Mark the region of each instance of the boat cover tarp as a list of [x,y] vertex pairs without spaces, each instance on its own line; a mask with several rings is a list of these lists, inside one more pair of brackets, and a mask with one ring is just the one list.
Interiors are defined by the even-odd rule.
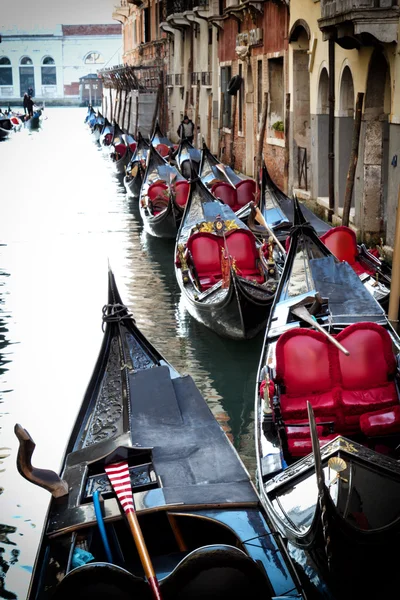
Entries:
[[[327,231],[331,229],[331,226],[325,222],[316,215],[303,203],[301,203],[301,209],[306,221],[310,223],[316,231],[318,236],[320,236]],[[290,198],[283,198],[279,200],[280,207],[290,222],[293,223],[294,219],[294,215],[293,202]]]
[[152,458],[157,475],[161,477],[164,495],[167,503],[181,502],[187,505],[226,503],[258,503],[258,498],[251,484],[247,473],[233,448],[217,422],[190,376],[171,379],[169,369],[163,365],[128,375],[131,394],[131,427],[132,443],[148,447],[153,447]]
[[384,310],[371,295],[349,264],[345,262],[337,262],[333,256],[329,256],[310,260],[310,266],[316,290],[325,298],[330,299],[328,304],[333,323],[351,323],[359,321],[380,321],[385,319]]

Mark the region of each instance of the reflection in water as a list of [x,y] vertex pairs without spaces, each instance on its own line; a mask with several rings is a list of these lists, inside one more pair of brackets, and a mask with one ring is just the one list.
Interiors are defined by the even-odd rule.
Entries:
[[[174,242],[149,237],[142,229],[137,202],[127,198],[121,179],[114,174],[101,149],[93,143],[83,123],[86,109],[49,109],[42,131],[29,133],[25,130],[0,145],[0,163],[8,177],[3,179],[0,212],[2,235],[0,285],[2,299],[0,321],[1,438],[0,447],[8,448],[3,464],[2,482],[0,542],[2,569],[7,569],[7,589],[21,600],[25,598],[49,499],[47,492],[28,483],[20,477],[15,468],[17,445],[13,430],[15,422],[20,422],[31,434],[37,445],[33,459],[34,465],[59,471],[65,445],[75,420],[101,344],[101,308],[106,303],[108,259],[113,269],[122,297],[133,313],[138,325],[149,339],[182,374],[191,374],[221,425],[234,442],[250,472],[254,471],[253,404],[255,375],[263,338],[240,342],[221,339],[189,317],[181,303],[173,266]],[[16,563],[12,550],[21,551]],[[30,157],[22,165],[20,156]]]

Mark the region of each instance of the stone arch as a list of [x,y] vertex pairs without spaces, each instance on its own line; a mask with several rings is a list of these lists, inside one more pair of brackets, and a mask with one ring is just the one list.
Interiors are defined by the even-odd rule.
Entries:
[[292,27],[290,40],[293,53],[293,59],[292,63],[293,73],[293,139],[291,151],[292,179],[294,187],[298,187],[308,190],[310,178],[311,141],[311,137],[310,128],[311,124],[310,109],[310,76],[308,68],[309,62],[309,52],[310,30],[306,22],[301,19],[294,23]]
[[[347,63],[343,65],[339,81],[339,108],[337,113],[335,142],[336,146],[335,154],[336,158],[336,178],[335,185],[337,204],[339,207],[343,207],[347,176],[351,151],[354,122],[354,107],[355,103],[353,78],[351,70]],[[354,192],[351,205],[354,206]]]
[[364,134],[363,175],[364,187],[362,196],[361,227],[363,237],[379,236],[386,228],[386,215],[388,180],[389,146],[389,128],[388,115],[391,103],[390,70],[388,63],[384,55],[380,50],[376,49],[371,56],[368,72],[363,116],[364,124]]
[[321,114],[326,115],[329,113],[329,76],[326,67],[322,67],[319,78],[317,106],[317,114]]

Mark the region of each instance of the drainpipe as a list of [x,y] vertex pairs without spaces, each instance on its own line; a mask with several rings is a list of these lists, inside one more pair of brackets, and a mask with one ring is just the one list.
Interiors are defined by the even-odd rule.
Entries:
[[328,166],[329,188],[329,205],[328,218],[329,222],[332,222],[332,216],[334,213],[335,202],[334,193],[334,172],[335,166],[334,143],[334,131],[335,89],[335,39],[334,41],[333,33],[328,42],[329,58],[329,124],[328,147]]

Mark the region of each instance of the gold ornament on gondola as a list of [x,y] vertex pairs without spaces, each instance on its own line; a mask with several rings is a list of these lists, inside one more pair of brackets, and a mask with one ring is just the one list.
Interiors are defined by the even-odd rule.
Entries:
[[343,471],[347,469],[347,464],[344,459],[343,459],[339,457],[331,457],[328,461],[328,466],[332,471],[336,472],[336,476],[334,478],[330,483],[331,486],[334,483],[339,479],[340,479],[345,482],[348,482],[348,479],[343,478],[340,474]]

